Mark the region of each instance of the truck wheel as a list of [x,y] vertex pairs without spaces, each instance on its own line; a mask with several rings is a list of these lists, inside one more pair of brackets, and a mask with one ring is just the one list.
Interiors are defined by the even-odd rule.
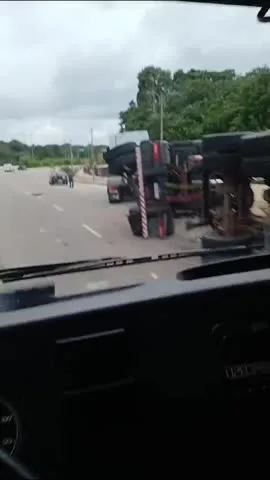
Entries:
[[219,232],[213,231],[206,234],[201,237],[201,244],[202,248],[208,249],[223,248],[229,247],[240,246],[250,245],[254,242],[255,238],[253,234],[247,234],[239,235],[235,237],[227,236],[223,236],[218,233]]
[[[164,206],[163,207],[159,206],[152,206],[147,208],[147,212],[148,222],[153,224],[153,220],[157,220],[160,214],[167,215],[166,222],[166,233],[165,237],[170,236],[174,234],[175,227],[173,215],[170,207]],[[141,221],[141,217],[139,207],[135,206],[130,208],[129,211],[128,220],[132,231],[134,235],[138,236],[142,236]]]
[[202,140],[202,149],[204,153],[216,152],[225,154],[229,154],[238,152],[242,143],[241,137],[251,132],[235,132],[229,133],[225,133],[205,135]]
[[120,156],[127,155],[135,152],[136,143],[134,142],[127,142],[129,143],[122,144],[115,147],[109,150],[104,154],[104,158],[106,162],[106,163],[110,164],[114,160]]
[[132,171],[136,171],[136,157],[134,152],[128,154],[122,155],[108,160],[109,172],[112,175],[122,175],[125,171],[126,167]]
[[108,202],[111,204],[119,203],[119,200],[112,199],[109,195],[108,198]]
[[166,169],[164,168],[166,167],[160,166],[162,167],[153,168],[155,167],[149,168],[143,168],[143,174],[144,178],[153,179],[154,181],[155,177],[161,177],[159,176],[166,177],[167,177],[168,174]]
[[166,235],[168,236],[172,236],[175,232],[175,225],[172,211],[170,210],[168,210],[167,215],[167,222]]
[[[243,138],[242,144],[241,153],[243,157],[247,157],[251,161],[251,156],[253,161],[256,161],[256,165],[265,163],[267,166],[267,159],[263,158],[269,156],[270,148],[270,138],[269,131],[262,132],[258,132]],[[258,157],[262,157],[261,159]],[[257,169],[258,172],[258,166]],[[245,160],[244,163],[245,165]]]
[[129,211],[128,217],[128,221],[132,232],[134,236],[142,236],[140,214],[136,207],[135,206],[133,210],[132,207]]
[[112,198],[108,193],[108,202],[111,204],[121,203],[123,201],[122,196],[119,192],[119,199],[116,199]]

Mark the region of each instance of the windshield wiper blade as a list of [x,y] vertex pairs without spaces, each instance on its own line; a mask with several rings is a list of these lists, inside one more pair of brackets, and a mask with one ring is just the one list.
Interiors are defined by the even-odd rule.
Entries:
[[222,254],[239,253],[239,255],[247,253],[251,253],[254,249],[260,249],[264,246],[261,244],[258,245],[240,246],[215,249],[200,249],[184,250],[179,252],[162,254],[155,256],[147,256],[130,258],[126,257],[106,257],[98,259],[82,260],[80,261],[50,264],[30,266],[16,268],[4,269],[0,270],[0,280],[4,283],[30,279],[61,275],[110,268],[114,268],[135,265],[150,263],[173,260],[192,257]]
[[5,268],[0,270],[0,279],[4,282],[10,278],[18,280],[25,277],[31,278],[35,278],[43,276],[48,276],[53,273],[57,269],[61,270],[67,268],[67,269],[72,267],[73,269],[81,266],[94,264],[98,262],[104,262],[121,259],[121,257],[101,257],[100,259],[96,259],[96,258],[84,260],[68,262],[63,262],[48,264],[42,264],[26,266],[19,267]]

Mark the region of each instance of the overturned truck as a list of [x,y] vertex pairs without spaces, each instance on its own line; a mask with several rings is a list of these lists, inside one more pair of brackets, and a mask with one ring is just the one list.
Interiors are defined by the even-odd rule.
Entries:
[[170,161],[169,147],[167,142],[158,142],[142,141],[138,147],[134,142],[126,143],[107,150],[104,155],[104,159],[107,163],[109,167],[109,173],[112,175],[122,175],[130,187],[137,205],[129,209],[128,219],[133,235],[147,237],[165,237],[173,234],[174,230],[174,222],[170,206],[166,200],[164,183],[166,175],[166,166]]
[[174,222],[173,217],[183,213],[194,214],[200,214],[202,206],[202,194],[201,190],[202,180],[197,171],[197,164],[201,161],[200,148],[200,141],[157,142],[143,141],[140,145],[139,149],[142,178],[140,183],[139,176],[138,159],[136,153],[137,144],[131,142],[117,146],[104,152],[104,160],[108,163],[110,175],[121,175],[132,193],[138,205],[129,210],[129,222],[134,235],[143,235],[141,211],[142,209],[141,200],[142,194],[145,199],[148,229],[148,236],[168,236],[174,232]]
[[[253,214],[254,197],[252,182],[252,177],[264,177],[266,185],[270,186],[270,132],[264,132],[252,133],[248,132],[237,132],[204,136],[202,143],[202,151],[203,159],[201,165],[202,173],[204,180],[204,211],[205,223],[212,227],[211,231],[202,236],[202,248],[219,248],[258,243],[263,241],[263,232],[270,223],[270,218],[267,212],[263,219]],[[213,207],[209,201],[209,176],[214,173],[222,179],[222,183],[219,187],[219,191],[222,201]],[[267,201],[268,196],[265,190],[263,198]]]

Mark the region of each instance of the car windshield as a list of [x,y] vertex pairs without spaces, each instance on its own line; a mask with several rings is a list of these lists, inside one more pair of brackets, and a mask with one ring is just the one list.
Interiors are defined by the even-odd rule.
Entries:
[[[270,171],[270,121],[269,58],[270,28],[259,23],[256,17],[259,8],[232,7],[174,2],[69,2],[15,2],[0,2],[2,67],[5,74],[1,80],[1,96],[0,188],[2,203],[0,257],[1,268],[40,265],[89,259],[154,256],[186,250],[224,248],[249,244],[267,248]],[[196,257],[148,263],[60,276],[56,281],[57,292],[62,294],[174,278],[179,271],[206,261]],[[224,254],[213,254],[207,259],[225,259]]]

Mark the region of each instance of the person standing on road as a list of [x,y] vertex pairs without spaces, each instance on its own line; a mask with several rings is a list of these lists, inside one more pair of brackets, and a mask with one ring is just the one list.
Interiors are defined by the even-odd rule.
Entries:
[[74,188],[74,174],[73,170],[70,170],[68,174],[69,186],[70,188]]

